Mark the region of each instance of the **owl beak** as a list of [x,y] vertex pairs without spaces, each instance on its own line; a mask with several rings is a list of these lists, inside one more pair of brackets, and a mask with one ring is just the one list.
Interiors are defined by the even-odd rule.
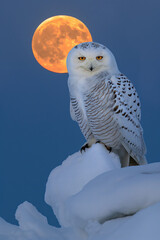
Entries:
[[89,69],[90,69],[91,72],[93,69],[94,69],[92,65],[91,65]]

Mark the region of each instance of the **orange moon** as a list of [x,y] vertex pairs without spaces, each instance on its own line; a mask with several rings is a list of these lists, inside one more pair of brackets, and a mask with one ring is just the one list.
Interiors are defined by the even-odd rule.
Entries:
[[88,29],[82,21],[70,16],[60,15],[49,18],[44,21],[39,25],[34,33],[32,40],[32,49],[34,56],[40,65],[50,71],[58,73],[67,73],[66,60],[67,56],[69,52],[74,46],[83,42],[92,42],[92,37]]

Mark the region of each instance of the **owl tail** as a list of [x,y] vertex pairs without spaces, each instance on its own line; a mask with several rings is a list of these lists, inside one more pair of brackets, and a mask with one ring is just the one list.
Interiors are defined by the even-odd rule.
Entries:
[[129,166],[135,166],[140,165],[130,156],[129,162]]
[[143,156],[143,157],[135,155],[132,155],[132,157],[122,145],[121,148],[118,150],[113,150],[114,153],[118,154],[118,155],[120,159],[122,169],[124,167],[130,166],[143,165],[147,164],[147,161],[144,155]]
[[142,158],[141,156],[139,163],[140,165],[144,165],[148,163],[146,157],[144,155]]
[[141,157],[140,157],[137,159],[136,160],[130,156],[129,166],[143,165],[146,165],[147,163],[146,157],[145,156]]

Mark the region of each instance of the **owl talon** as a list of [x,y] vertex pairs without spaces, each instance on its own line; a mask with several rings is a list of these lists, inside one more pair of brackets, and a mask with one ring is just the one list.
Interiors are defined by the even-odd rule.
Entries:
[[112,147],[109,147],[105,145],[106,149],[110,152],[109,153],[112,151]]
[[80,152],[82,153],[84,150],[84,153],[86,149],[90,147],[89,146],[87,142],[86,144],[81,147]]

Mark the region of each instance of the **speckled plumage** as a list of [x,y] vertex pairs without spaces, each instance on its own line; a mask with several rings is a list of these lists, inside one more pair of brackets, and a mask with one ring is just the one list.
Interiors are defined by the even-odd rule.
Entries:
[[[132,83],[119,71],[114,57],[110,51],[104,46],[97,43],[82,43],[71,50],[67,59],[67,64],[69,75],[68,83],[70,94],[71,103],[70,104],[71,115],[73,120],[77,121],[81,130],[89,145],[97,141],[101,142],[118,154],[121,160],[122,166],[127,166],[129,163],[129,159],[130,155],[138,164],[146,164],[145,153],[145,146],[143,138],[143,132],[140,123],[141,114],[139,97]],[[84,56],[86,58],[83,63],[78,60],[79,56]],[[102,61],[96,61],[96,56],[101,56],[103,57]]]

